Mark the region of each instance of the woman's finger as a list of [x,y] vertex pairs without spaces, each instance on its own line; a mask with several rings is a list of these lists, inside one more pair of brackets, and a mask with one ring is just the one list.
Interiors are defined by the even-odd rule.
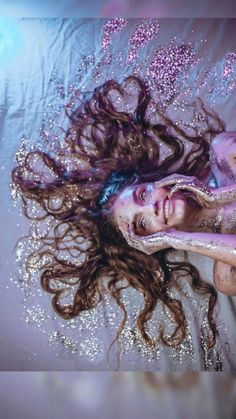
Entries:
[[173,184],[182,184],[182,183],[187,181],[188,179],[189,181],[193,178],[192,177],[183,175],[175,174],[174,174],[155,182],[158,186],[169,186]]
[[173,186],[168,195],[169,198],[171,198],[174,193],[182,189],[192,190],[191,189],[190,184],[188,183],[184,183],[180,184],[177,184]]
[[207,197],[209,194],[209,198],[210,198],[210,194],[205,185],[199,185],[190,181],[174,185],[170,192],[169,191],[169,196],[173,195],[173,193],[181,189],[185,189],[193,192],[197,192],[199,194],[203,197]]
[[168,195],[170,199],[176,191],[183,190],[193,192],[192,197],[194,199],[200,204],[207,207],[211,207],[212,203],[211,202],[211,197],[209,192],[204,190],[196,185],[191,183],[192,182],[187,182],[189,183],[177,184],[171,189],[171,190]]
[[122,232],[123,236],[126,240],[128,244],[133,246],[136,245],[136,246],[139,245],[140,241],[140,240],[139,236],[135,235],[133,231],[132,231],[128,228],[129,229]]

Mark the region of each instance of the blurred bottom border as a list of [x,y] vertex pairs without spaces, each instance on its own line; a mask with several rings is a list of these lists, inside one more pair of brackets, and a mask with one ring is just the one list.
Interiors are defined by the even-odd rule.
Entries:
[[232,419],[236,417],[236,377],[234,373],[220,372],[167,373],[157,372],[0,372],[0,397],[1,413],[0,417],[4,419],[43,418],[47,417],[59,419],[69,415],[71,419],[75,418],[88,419],[92,418],[103,419],[134,417],[138,418],[178,418],[183,419],[191,417],[191,419],[216,418]]

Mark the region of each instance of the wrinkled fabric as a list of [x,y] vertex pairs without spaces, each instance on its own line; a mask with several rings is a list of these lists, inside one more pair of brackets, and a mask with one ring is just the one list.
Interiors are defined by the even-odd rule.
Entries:
[[[41,291],[39,282],[30,298],[24,295],[20,285],[23,279],[20,274],[14,247],[20,237],[28,234],[30,222],[26,220],[12,201],[10,183],[11,170],[16,165],[15,156],[22,137],[26,137],[31,145],[42,147],[40,129],[53,129],[62,137],[59,127],[68,128],[68,121],[64,111],[64,105],[75,85],[83,91],[92,90],[111,77],[121,82],[133,68],[133,63],[128,62],[121,67],[114,58],[127,56],[130,49],[130,39],[137,25],[142,23],[142,19],[128,19],[126,26],[112,37],[110,48],[111,60],[98,65],[106,57],[106,52],[102,47],[102,39],[104,19],[20,19],[7,21],[2,30],[0,49],[1,76],[0,81],[0,136],[1,140],[0,159],[1,181],[0,185],[1,205],[1,299],[0,311],[1,317],[1,354],[0,369],[5,370],[108,370],[117,368],[116,350],[114,346],[111,352],[111,361],[107,363],[107,353],[122,318],[115,303],[107,298],[98,308],[84,314],[72,324],[59,318],[51,307],[51,296]],[[129,319],[121,345],[120,370],[156,370],[167,371],[234,370],[236,366],[235,350],[236,346],[235,324],[236,320],[235,300],[220,293],[216,311],[217,325],[220,333],[215,351],[208,360],[200,338],[206,308],[201,298],[194,294],[189,285],[183,281],[182,287],[186,295],[181,297],[189,326],[189,341],[178,350],[161,346],[154,351],[147,348],[133,332],[137,311],[142,305],[142,298],[137,291],[129,290],[124,293]],[[196,51],[199,62],[189,70],[189,78],[183,80],[182,89],[191,86],[190,96],[194,99],[200,96],[208,106],[213,107],[225,121],[227,130],[235,130],[235,90],[236,72],[234,60],[227,64],[228,53],[235,52],[236,27],[233,20],[189,19],[159,19],[160,29],[157,35],[137,51],[137,63],[145,71],[146,57],[154,58],[155,50],[163,45],[168,46],[174,37],[176,44],[197,42]],[[212,274],[213,261],[206,257],[201,257],[192,253],[188,255],[190,261],[197,266],[204,279],[213,283]],[[158,329],[158,322],[164,315],[163,310],[157,306],[150,329],[154,336]],[[95,56],[95,62],[85,64],[85,58],[91,55]]]

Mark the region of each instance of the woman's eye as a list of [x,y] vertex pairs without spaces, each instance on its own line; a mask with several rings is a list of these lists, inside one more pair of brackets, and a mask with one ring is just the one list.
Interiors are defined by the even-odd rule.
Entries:
[[140,193],[140,197],[142,201],[145,201],[146,197],[146,191],[144,190]]
[[142,217],[139,222],[139,226],[143,229],[145,229],[145,221],[144,217]]

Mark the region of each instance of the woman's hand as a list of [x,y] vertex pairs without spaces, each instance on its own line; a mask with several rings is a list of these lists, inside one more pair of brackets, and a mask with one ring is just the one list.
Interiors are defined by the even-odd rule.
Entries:
[[190,191],[191,197],[197,201],[201,205],[207,208],[212,208],[232,202],[236,202],[236,182],[229,185],[218,188],[212,188],[205,184],[196,177],[177,174],[173,174],[159,181],[155,182],[157,186],[163,187],[168,186],[173,186],[169,194],[169,198],[176,192],[180,190]]
[[129,245],[130,246],[145,253],[149,255],[154,253],[160,250],[172,247],[171,243],[172,241],[172,233],[178,231],[173,228],[170,228],[164,231],[158,232],[148,236],[141,236],[137,235],[127,227],[127,230],[121,232]]
[[193,192],[192,197],[194,199],[202,206],[206,207],[207,208],[212,208],[217,206],[218,205],[217,198],[216,189],[208,186],[195,177],[189,177],[189,178],[181,183],[176,184],[171,190],[169,194],[169,199],[176,192],[180,190],[183,190]]
[[215,190],[216,198],[217,203],[222,205],[236,201],[236,181],[235,183],[225,186],[219,188]]
[[217,201],[217,192],[216,194],[217,189],[212,188],[205,184],[196,177],[194,176],[187,176],[178,174],[174,174],[167,177],[162,180],[156,182],[157,185],[161,187],[165,186],[169,186],[173,185],[173,186],[169,193],[168,197],[170,198],[176,192],[180,190],[186,190],[184,191],[194,192],[191,194],[192,198],[196,200],[199,204],[205,207],[210,208],[217,206],[218,202]]

